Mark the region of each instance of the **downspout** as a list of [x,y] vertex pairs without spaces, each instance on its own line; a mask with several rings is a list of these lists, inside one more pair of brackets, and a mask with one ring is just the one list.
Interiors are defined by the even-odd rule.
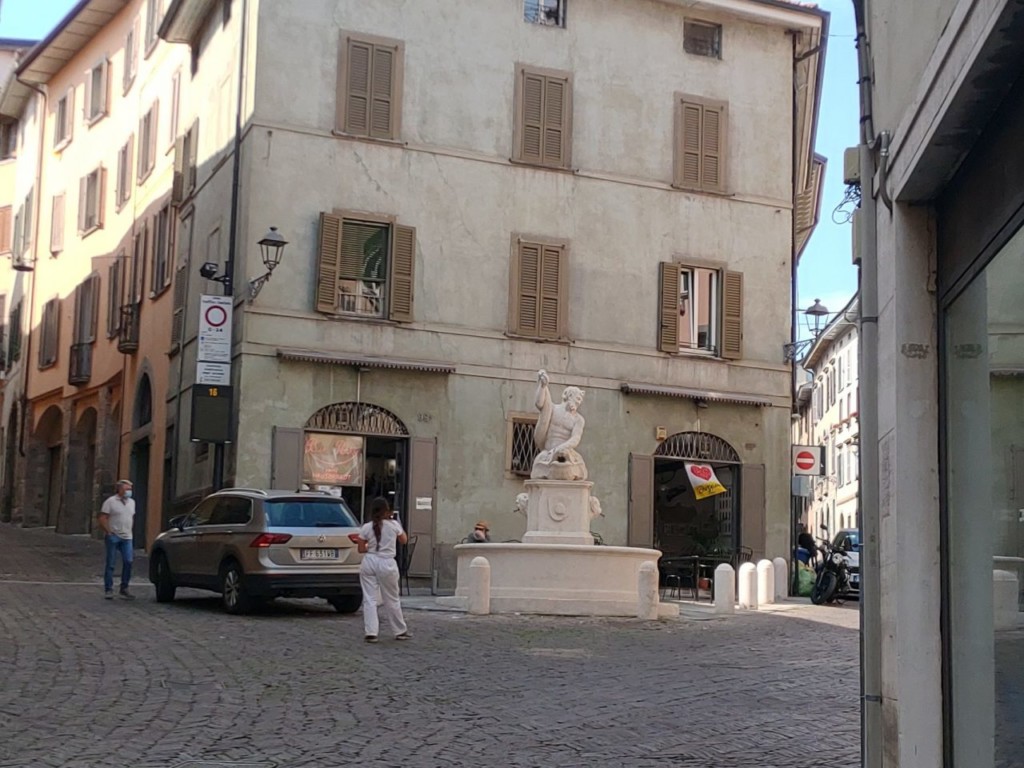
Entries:
[[[34,256],[37,251],[40,228],[41,210],[41,182],[44,152],[47,94],[45,90],[16,76],[17,81],[42,96],[42,106],[38,115],[39,129],[39,138],[34,189],[35,199],[33,204],[35,216],[32,244],[33,257],[31,262],[36,263]],[[21,412],[21,421],[19,439],[19,456],[26,458],[25,435],[27,421],[29,376],[32,345],[32,328],[35,304],[35,270],[33,266],[30,279],[28,323],[29,327],[25,347],[25,353],[22,358],[23,369],[22,373]]]
[[866,0],[853,0],[855,18],[860,94],[860,143],[859,147],[861,194],[859,223],[861,227],[859,285],[861,310],[859,335],[860,373],[858,410],[860,414],[860,487],[859,491],[861,558],[860,638],[861,652],[861,743],[863,768],[882,768],[882,750],[881,629],[879,533],[878,320],[877,202],[872,189],[876,163],[874,152],[876,143],[872,110],[872,66],[866,22]]

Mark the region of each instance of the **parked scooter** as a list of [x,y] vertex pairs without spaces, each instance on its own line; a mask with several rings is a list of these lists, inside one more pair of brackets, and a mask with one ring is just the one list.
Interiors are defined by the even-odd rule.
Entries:
[[811,594],[811,600],[813,604],[820,605],[840,599],[849,593],[850,587],[848,561],[845,553],[835,548],[827,537],[828,531],[828,526],[822,523],[821,528],[827,535],[818,546],[821,557],[816,566],[817,575]]

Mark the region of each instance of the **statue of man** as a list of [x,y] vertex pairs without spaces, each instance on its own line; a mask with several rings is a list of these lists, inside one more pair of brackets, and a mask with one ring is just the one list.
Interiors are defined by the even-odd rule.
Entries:
[[549,378],[545,370],[538,372],[538,383],[536,406],[540,414],[534,433],[535,444],[541,449],[535,458],[531,475],[535,479],[586,480],[587,470],[581,455],[575,450],[581,439],[585,424],[584,418],[578,411],[584,396],[584,391],[572,385],[563,389],[561,404],[553,405],[548,386]]

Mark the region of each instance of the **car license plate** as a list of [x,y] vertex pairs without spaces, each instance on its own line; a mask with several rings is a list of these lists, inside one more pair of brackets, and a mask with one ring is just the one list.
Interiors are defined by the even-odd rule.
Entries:
[[305,560],[335,560],[339,558],[339,549],[326,549],[321,548],[317,549],[300,549],[300,559]]

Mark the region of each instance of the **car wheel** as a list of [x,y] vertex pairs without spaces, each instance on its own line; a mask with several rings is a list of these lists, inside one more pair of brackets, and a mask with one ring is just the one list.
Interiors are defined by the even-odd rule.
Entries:
[[176,593],[176,588],[166,555],[159,551],[155,556],[153,564],[154,574],[154,582],[156,594],[156,601],[160,603],[167,603],[173,601]]
[[234,562],[229,562],[222,567],[221,576],[221,591],[223,607],[227,613],[237,615],[249,612],[252,608],[252,598],[246,593],[243,573],[239,565]]
[[328,598],[328,602],[335,608],[337,612],[344,614],[350,614],[358,611],[362,603],[362,596],[340,596]]

